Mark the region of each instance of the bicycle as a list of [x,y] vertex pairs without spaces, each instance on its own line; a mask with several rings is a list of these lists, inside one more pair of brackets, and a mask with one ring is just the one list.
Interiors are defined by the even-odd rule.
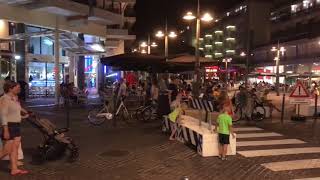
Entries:
[[145,106],[142,106],[138,108],[135,112],[135,116],[137,119],[138,120],[142,119],[145,122],[156,119],[157,117],[157,103],[154,101],[152,101],[149,105]]
[[122,98],[121,97],[120,102],[118,107],[114,113],[110,113],[109,101],[105,101],[104,105],[103,105],[102,109],[95,109],[89,112],[88,117],[89,122],[93,125],[98,126],[102,124],[107,120],[111,120],[113,121],[113,125],[116,126],[117,125],[117,121],[122,120],[128,124],[130,123],[128,122],[132,119],[131,115],[128,110],[124,103],[124,99],[126,98]]
[[[254,103],[253,108],[251,115],[251,119],[255,121],[261,121],[265,119],[266,117],[266,111],[262,103],[258,102],[258,100],[256,99],[254,99]],[[243,108],[241,104],[237,104],[234,113],[234,121],[239,121],[244,119],[245,118],[243,112]]]

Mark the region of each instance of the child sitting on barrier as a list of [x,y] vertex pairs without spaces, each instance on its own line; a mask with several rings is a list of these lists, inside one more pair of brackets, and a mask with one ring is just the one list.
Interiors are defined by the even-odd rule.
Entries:
[[226,160],[226,157],[228,146],[230,143],[230,139],[229,141],[230,135],[231,132],[233,138],[235,138],[235,134],[232,127],[232,118],[228,113],[228,106],[225,105],[221,108],[222,110],[220,114],[217,119],[217,124],[215,127],[214,131],[217,132],[218,132],[219,144],[219,158],[222,160]]
[[175,140],[176,133],[177,129],[177,125],[182,122],[180,122],[180,116],[183,112],[181,105],[182,94],[180,93],[179,93],[174,101],[170,104],[171,110],[172,111],[168,116],[169,120],[172,122],[171,125],[171,134],[169,140]]

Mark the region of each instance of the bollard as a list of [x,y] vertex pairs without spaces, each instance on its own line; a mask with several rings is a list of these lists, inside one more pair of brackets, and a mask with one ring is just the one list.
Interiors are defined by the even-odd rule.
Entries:
[[66,97],[65,100],[66,116],[66,128],[69,129],[70,127],[70,106],[69,108],[70,104],[70,100],[69,97]]
[[314,140],[316,137],[316,132],[317,120],[318,114],[317,110],[318,100],[318,96],[319,95],[315,94],[315,106],[314,119],[312,127],[313,125],[313,134]]
[[284,122],[284,116],[285,102],[285,94],[283,94],[282,104],[281,113],[281,123],[283,126]]

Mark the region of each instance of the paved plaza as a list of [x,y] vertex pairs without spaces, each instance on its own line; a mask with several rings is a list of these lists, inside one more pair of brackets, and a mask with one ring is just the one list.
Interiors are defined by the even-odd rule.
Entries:
[[[23,125],[23,144],[26,168],[31,171],[30,175],[14,178],[9,175],[6,161],[0,163],[0,179],[36,179],[43,180],[47,179],[60,180],[84,180],[88,179],[97,180],[177,180],[187,177],[192,180],[231,179],[299,179],[320,177],[320,149],[319,140],[314,138],[311,131],[312,119],[302,124],[286,120],[284,127],[280,124],[277,116],[272,120],[266,120],[258,124],[249,124],[241,123],[236,125],[237,137],[237,155],[231,157],[226,161],[222,161],[216,157],[204,158],[198,155],[196,151],[178,142],[168,141],[168,136],[161,132],[161,122],[144,123],[135,121],[128,125],[122,124],[114,129],[109,122],[99,127],[94,127],[88,123],[86,118],[89,107],[76,107],[71,110],[71,130],[70,135],[74,138],[80,149],[80,160],[71,164],[64,159],[39,165],[31,164],[31,157],[34,150],[41,141],[41,134],[26,122]],[[32,109],[43,117],[51,120],[60,127],[64,127],[66,123],[65,108],[45,107],[35,107]]]

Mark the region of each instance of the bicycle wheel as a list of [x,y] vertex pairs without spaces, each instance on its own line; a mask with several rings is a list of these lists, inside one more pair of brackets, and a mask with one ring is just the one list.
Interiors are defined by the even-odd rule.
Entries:
[[263,120],[264,118],[265,120],[266,115],[266,111],[264,107],[262,106],[257,106],[253,109],[252,116],[252,120],[259,121]]
[[98,115],[100,111],[99,109],[93,109],[95,110],[91,110],[88,115],[88,119],[90,123],[91,124],[97,126],[98,126],[104,123],[106,119],[104,116],[100,116]]
[[233,119],[233,121],[237,121],[242,120],[242,117],[243,113],[242,112],[242,108],[238,105],[235,109]]
[[140,107],[136,110],[134,115],[135,117],[138,121],[142,119],[141,114],[144,107],[142,107],[144,106]]
[[144,122],[145,121],[146,122],[151,120],[153,115],[153,109],[150,107],[147,108],[143,110],[145,111],[142,112],[142,117]]

